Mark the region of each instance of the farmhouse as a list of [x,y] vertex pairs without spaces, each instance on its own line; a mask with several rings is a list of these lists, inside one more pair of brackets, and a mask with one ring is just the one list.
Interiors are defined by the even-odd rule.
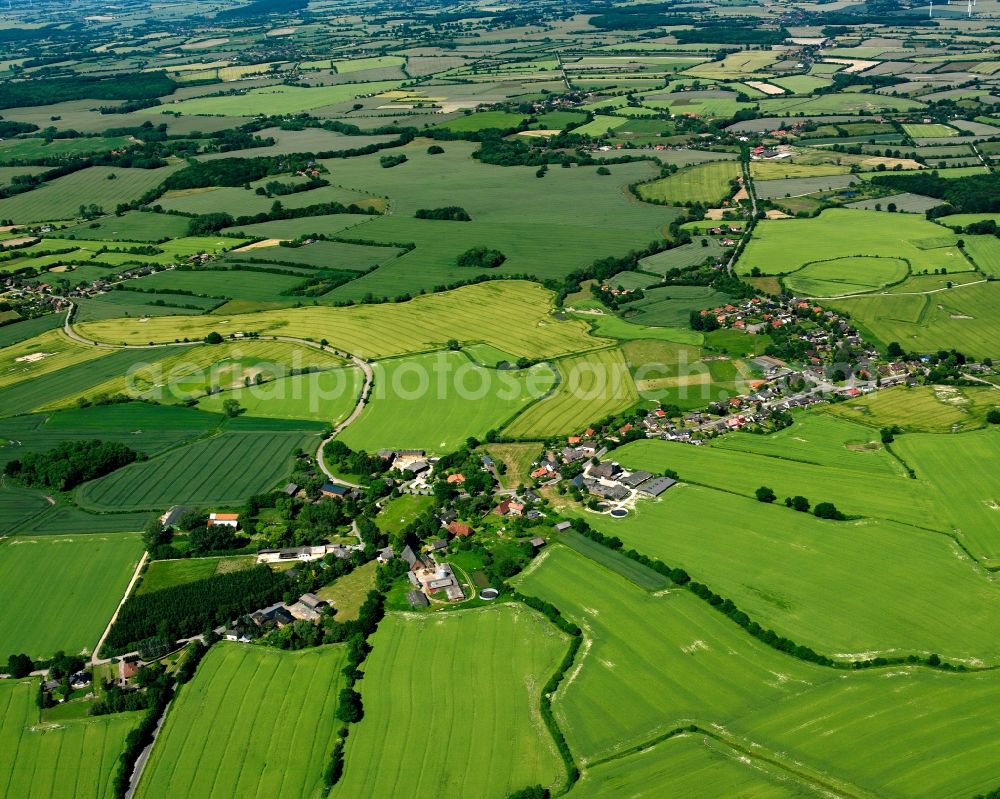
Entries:
[[239,514],[233,513],[219,513],[211,512],[207,524],[209,526],[225,526],[237,529],[239,525]]

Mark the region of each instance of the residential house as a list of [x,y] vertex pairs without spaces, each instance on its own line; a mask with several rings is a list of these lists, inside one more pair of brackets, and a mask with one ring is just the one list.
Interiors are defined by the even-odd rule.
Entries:
[[227,526],[237,530],[239,523],[239,514],[233,513],[219,513],[211,512],[207,524],[209,526]]
[[224,635],[225,640],[243,643],[249,643],[253,640],[246,631],[239,627],[234,627],[227,630]]
[[468,537],[475,531],[470,526],[464,523],[456,521],[452,521],[447,527],[448,532],[459,537]]

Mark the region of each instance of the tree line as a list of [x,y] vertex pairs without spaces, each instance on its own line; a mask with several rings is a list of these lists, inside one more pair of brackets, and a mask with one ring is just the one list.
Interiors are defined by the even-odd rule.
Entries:
[[67,491],[85,482],[105,475],[128,464],[146,457],[119,442],[103,442],[95,439],[87,441],[72,441],[62,442],[46,452],[25,454],[23,458],[10,461],[4,468],[4,473],[18,483],[30,487]]

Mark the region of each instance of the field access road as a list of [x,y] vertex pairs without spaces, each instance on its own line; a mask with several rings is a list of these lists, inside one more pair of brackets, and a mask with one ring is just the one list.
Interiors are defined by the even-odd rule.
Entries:
[[983,279],[965,283],[955,284],[950,287],[944,287],[918,292],[897,292],[881,291],[849,294],[843,295],[821,297],[821,296],[804,295],[809,299],[816,300],[829,300],[848,299],[875,296],[924,296],[949,291],[953,291],[967,287],[982,284],[990,281]]
[[[332,352],[342,358],[350,361],[364,373],[364,383],[357,402],[350,415],[335,426],[331,434],[321,442],[317,450],[316,459],[320,468],[329,480],[352,488],[360,488],[357,484],[350,483],[336,476],[326,465],[323,456],[323,447],[347,427],[358,419],[367,404],[374,378],[371,363],[353,354],[335,349],[313,341],[289,336],[257,336],[254,340],[270,340],[307,346],[324,351]],[[121,349],[149,349],[164,346],[192,346],[202,342],[172,342],[154,345],[118,345],[90,340],[78,333],[73,327],[72,322],[76,306],[70,301],[63,328],[66,335],[73,340],[84,345],[116,350]]]
[[93,651],[91,659],[91,666],[97,665],[101,662],[109,662],[99,660],[98,653],[102,647],[126,600],[131,594],[149,557],[149,553],[144,551],[129,583],[119,604],[106,627]]

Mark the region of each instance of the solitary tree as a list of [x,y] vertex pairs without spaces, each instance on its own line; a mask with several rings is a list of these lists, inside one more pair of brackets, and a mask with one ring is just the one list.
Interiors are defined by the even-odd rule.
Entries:
[[776,496],[774,492],[771,488],[765,486],[761,486],[755,492],[757,500],[763,503],[772,503],[776,500]]
[[223,401],[223,410],[226,416],[232,418],[239,416],[243,409],[237,400],[233,399],[227,399]]

